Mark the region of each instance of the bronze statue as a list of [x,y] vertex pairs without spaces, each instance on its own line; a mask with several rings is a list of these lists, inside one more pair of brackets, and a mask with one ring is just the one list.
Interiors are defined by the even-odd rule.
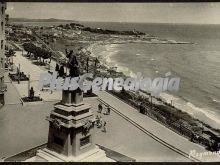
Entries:
[[78,77],[80,75],[79,64],[76,57],[73,53],[73,50],[67,51],[69,50],[65,49],[66,53],[66,56],[69,60],[68,61],[69,68],[70,70],[69,74],[70,72],[69,76],[72,77]]
[[30,92],[30,99],[33,99],[34,98],[34,94],[35,92],[33,88],[34,87],[31,87]]

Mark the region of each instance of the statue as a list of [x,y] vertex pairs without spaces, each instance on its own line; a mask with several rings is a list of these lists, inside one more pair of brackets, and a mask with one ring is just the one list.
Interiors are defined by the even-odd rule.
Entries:
[[80,74],[78,62],[76,58],[76,56],[72,56],[74,57],[70,60],[72,61],[69,61],[70,72],[69,76],[72,77],[78,77]]
[[55,128],[59,131],[61,128],[62,123],[60,119],[56,119],[52,120],[52,123]]
[[30,92],[30,99],[33,99],[34,97],[34,93],[35,93],[33,89],[33,87],[31,87]]
[[68,52],[67,48],[66,51],[66,55],[69,60],[68,59],[68,64],[70,69],[69,76],[72,77],[78,77],[80,75],[79,64],[76,57],[73,53],[73,50],[71,50]]
[[86,135],[89,131],[93,124],[94,123],[90,120],[87,120],[83,126],[83,134]]

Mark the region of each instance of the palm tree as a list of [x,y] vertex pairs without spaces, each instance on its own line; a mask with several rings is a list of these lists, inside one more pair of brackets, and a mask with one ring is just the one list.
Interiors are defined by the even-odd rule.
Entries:
[[94,74],[96,74],[97,68],[97,63],[99,63],[99,61],[97,57],[95,59],[94,70]]
[[89,66],[89,57],[87,57],[86,62],[86,71],[88,74]]

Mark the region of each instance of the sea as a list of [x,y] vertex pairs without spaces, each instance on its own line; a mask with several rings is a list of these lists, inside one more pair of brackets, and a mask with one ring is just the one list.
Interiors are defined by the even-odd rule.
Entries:
[[121,71],[128,75],[133,76],[138,72],[140,72],[146,77],[154,78],[157,77],[164,77],[167,72],[171,72],[171,77],[180,77],[180,83],[179,90],[175,92],[167,92],[161,93],[161,97],[168,102],[172,100],[175,106],[180,109],[205,122],[215,128],[220,129],[220,25],[181,24],[149,23],[115,23],[93,22],[80,22],[86,26],[115,30],[138,30],[161,38],[195,43],[193,44],[152,44],[134,43],[120,44],[102,45],[93,47],[93,53],[103,57],[110,65],[115,66]]

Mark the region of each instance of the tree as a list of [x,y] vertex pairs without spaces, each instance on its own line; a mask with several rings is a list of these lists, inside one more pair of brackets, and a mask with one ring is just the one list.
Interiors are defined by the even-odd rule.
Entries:
[[45,49],[42,49],[41,54],[42,52],[41,57],[42,59],[43,57],[43,64],[45,59],[50,59],[49,64],[51,62],[52,52],[49,51]]
[[31,43],[24,43],[23,46],[24,50],[26,51],[28,56],[32,55],[31,54],[36,52],[37,45],[36,47],[33,43],[29,42]]
[[30,56],[32,54],[34,55],[34,59],[36,59],[40,61],[41,64],[41,59],[43,59],[43,63],[44,65],[44,60],[46,59],[50,59],[49,63],[51,63],[52,53],[53,52],[49,51],[44,47],[39,47],[37,46],[32,43],[24,43],[23,46],[25,51],[27,51],[27,55]]
[[41,57],[43,53],[42,49],[40,47],[36,47],[33,51],[35,52],[33,52],[35,59],[39,59],[39,60],[41,64]]
[[66,24],[65,27],[65,29],[71,29],[71,26],[68,24]]

